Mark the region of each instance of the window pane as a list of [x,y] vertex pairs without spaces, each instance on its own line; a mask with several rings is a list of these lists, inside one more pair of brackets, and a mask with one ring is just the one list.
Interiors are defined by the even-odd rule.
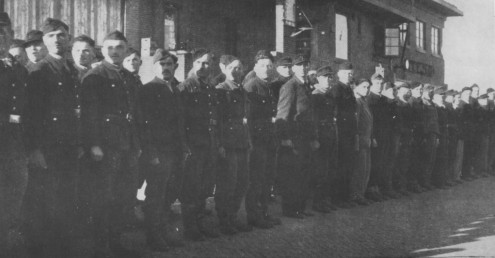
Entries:
[[347,17],[343,15],[337,14],[336,15],[336,24],[335,22],[336,30],[336,34],[335,32],[336,38],[336,45],[335,43],[336,49],[336,58],[339,58],[347,60],[348,58],[348,32]]

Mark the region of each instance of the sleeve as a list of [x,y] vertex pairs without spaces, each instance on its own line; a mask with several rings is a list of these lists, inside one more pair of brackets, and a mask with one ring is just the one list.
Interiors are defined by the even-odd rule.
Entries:
[[281,89],[277,109],[277,113],[275,125],[276,134],[277,134],[280,140],[287,140],[290,138],[289,131],[289,122],[291,111],[294,107],[293,106],[295,102],[295,93],[291,84],[286,83]]
[[49,91],[47,82],[42,69],[39,69],[32,72],[28,77],[26,93],[27,103],[25,112],[26,128],[25,128],[28,139],[26,142],[27,150],[32,151],[41,148],[42,143],[45,133],[44,119],[47,117],[49,98]]
[[223,137],[223,126],[225,122],[226,110],[228,109],[226,95],[226,90],[225,90],[217,88],[215,90],[217,98],[219,104],[217,105],[218,123],[217,127],[218,131],[218,146],[225,146],[225,137]]
[[158,157],[157,150],[151,143],[153,142],[150,121],[151,123],[150,114],[152,113],[150,109],[151,107],[152,99],[150,98],[154,95],[151,92],[150,94],[151,88],[148,86],[139,89],[139,100],[141,104],[142,116],[142,122],[140,127],[140,131],[141,147],[143,148],[143,152],[148,156],[149,156],[151,160]]
[[82,88],[81,117],[83,137],[83,140],[86,147],[99,146],[101,145],[100,126],[101,117],[100,110],[100,101],[98,89],[99,89],[101,79],[98,75],[92,74],[86,77],[83,81]]

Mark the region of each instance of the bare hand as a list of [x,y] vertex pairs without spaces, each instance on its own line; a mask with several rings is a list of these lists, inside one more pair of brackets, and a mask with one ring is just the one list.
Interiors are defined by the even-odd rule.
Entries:
[[34,167],[39,168],[47,169],[48,167],[46,163],[46,161],[42,152],[40,151],[42,150],[36,149],[31,155],[29,159],[30,162]]
[[315,151],[319,149],[320,148],[320,144],[319,142],[315,140],[316,141],[312,141],[310,144],[312,152],[313,151]]
[[225,148],[221,146],[220,148],[219,146],[219,153],[222,158],[225,158],[226,157],[226,153]]
[[100,161],[102,160],[104,155],[102,149],[98,146],[95,146],[91,147],[91,154],[92,158],[96,161]]
[[294,147],[293,143],[290,139],[288,140],[282,140],[281,143],[282,146],[287,147],[293,148]]

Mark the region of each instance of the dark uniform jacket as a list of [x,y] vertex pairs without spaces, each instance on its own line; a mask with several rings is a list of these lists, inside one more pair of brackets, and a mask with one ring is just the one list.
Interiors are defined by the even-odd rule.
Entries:
[[292,140],[296,139],[309,140],[317,140],[317,131],[314,116],[313,107],[311,101],[311,94],[309,86],[294,76],[294,77],[281,87],[279,100],[277,108],[276,125],[276,130],[277,134],[281,140]]
[[475,112],[476,112],[472,105],[461,100],[459,104],[460,120],[459,129],[460,127],[460,139],[465,140],[466,140],[470,139],[475,132],[476,128],[475,127],[475,119],[476,115]]
[[397,126],[398,128],[397,133],[401,139],[401,144],[408,145],[412,144],[412,139],[415,127],[415,121],[416,113],[412,106],[411,102],[405,102],[398,100],[396,105],[397,117]]
[[332,92],[325,93],[321,93],[313,92],[312,96],[312,100],[314,107],[315,120],[317,124],[318,136],[320,141],[326,141],[335,139],[338,136],[334,133],[336,132],[337,112],[336,102]]
[[137,86],[134,78],[132,74],[126,70],[118,67],[103,60],[102,63],[89,71],[83,80],[82,121],[84,140],[87,147],[98,146],[108,148],[119,151],[120,150],[140,149],[140,144],[138,136],[138,126],[141,120],[138,98]]
[[220,117],[222,129],[221,130],[222,134],[220,138],[220,145],[226,148],[244,149],[249,148],[250,140],[248,124],[249,105],[246,92],[241,85],[229,80],[224,80],[226,81],[216,86],[220,104],[219,105]]
[[0,156],[24,153],[24,130],[23,126],[24,120],[24,107],[26,103],[25,92],[27,84],[27,70],[16,62],[9,64],[3,61],[0,61],[0,143]]
[[220,131],[218,112],[218,106],[220,103],[215,88],[208,83],[201,80],[194,74],[193,74],[178,86],[184,106],[184,120],[186,131],[186,138],[189,146],[206,147],[218,147]]
[[449,137],[453,139],[457,140],[459,136],[460,113],[459,109],[454,109],[454,108],[452,103],[446,103],[445,106],[446,106],[447,114],[447,125]]
[[251,80],[244,84],[244,88],[247,94],[250,104],[250,111],[248,114],[248,118],[251,137],[254,144],[261,144],[274,143],[275,136],[274,132],[274,123],[277,112],[277,104],[278,100],[268,82],[265,81],[256,76]]
[[28,72],[29,73],[30,73],[35,69],[36,65],[36,64],[30,61],[29,60],[25,66]]
[[186,144],[182,102],[180,98],[180,93],[177,87],[179,82],[174,78],[168,87],[163,79],[155,78],[143,86],[140,90],[140,102],[142,106],[142,117],[143,121],[142,128],[142,145],[143,149],[152,159],[157,157],[159,151],[170,150],[174,151],[185,150]]
[[339,134],[339,140],[345,140],[347,144],[356,144],[355,141],[357,133],[357,106],[353,91],[350,86],[344,84],[340,82],[338,82],[333,89],[336,102],[338,110],[337,117],[337,123]]
[[286,83],[292,78],[291,76],[287,77],[284,77],[279,75],[279,76],[270,83],[270,87],[271,87],[274,94],[275,99],[279,100],[279,93],[282,86]]
[[357,106],[357,113],[358,121],[357,119],[358,129],[359,141],[360,147],[370,148],[373,135],[373,116],[368,104],[366,98],[363,97],[356,100]]
[[476,122],[476,135],[481,136],[488,136],[490,133],[490,128],[491,130],[490,124],[490,120],[494,118],[490,117],[493,115],[488,108],[488,107],[484,108],[480,106],[478,106],[478,107],[475,111],[476,115],[475,120],[476,118],[475,124]]
[[34,149],[59,143],[77,145],[81,144],[80,131],[80,122],[81,108],[80,95],[81,91],[78,80],[78,72],[71,63],[63,59],[59,60],[51,55],[47,55],[43,60],[37,63],[29,76],[28,87],[28,97],[29,105],[28,110],[30,138],[30,147]]
[[437,109],[433,104],[423,104],[422,107],[423,132],[425,134],[430,134],[432,133],[438,135],[440,134],[439,125],[439,119]]

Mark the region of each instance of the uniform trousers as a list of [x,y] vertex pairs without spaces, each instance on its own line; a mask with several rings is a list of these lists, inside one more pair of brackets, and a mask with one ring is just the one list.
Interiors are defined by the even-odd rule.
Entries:
[[488,155],[490,142],[489,135],[481,134],[477,137],[478,146],[477,153],[476,151],[475,166],[475,172],[478,174],[483,174],[488,172]]
[[394,190],[401,192],[405,191],[409,181],[410,175],[409,175],[411,171],[410,167],[411,167],[412,143],[413,138],[411,132],[404,132],[406,133],[399,134],[394,137],[399,138],[399,143],[400,145],[395,168],[393,169],[394,173],[393,178],[392,176],[393,186]]
[[[341,202],[346,201],[350,196],[350,190],[349,186],[354,169],[356,161],[357,153],[357,149],[355,145],[355,135],[351,135],[339,134],[338,153],[338,169],[335,178],[335,182],[334,195],[337,202]],[[339,127],[339,132],[341,131]]]
[[365,145],[361,145],[357,154],[356,163],[355,168],[352,174],[350,183],[351,199],[357,197],[364,198],[364,195],[367,188],[370,177],[371,165],[371,150],[369,145]]
[[[314,167],[314,172],[310,182],[310,187],[313,191],[313,203],[318,203],[327,200],[336,198],[333,193],[335,187],[335,176],[337,172],[338,144],[336,134],[335,137],[323,137],[319,138],[320,148],[315,151],[313,159]],[[332,131],[332,127],[327,129]]]

